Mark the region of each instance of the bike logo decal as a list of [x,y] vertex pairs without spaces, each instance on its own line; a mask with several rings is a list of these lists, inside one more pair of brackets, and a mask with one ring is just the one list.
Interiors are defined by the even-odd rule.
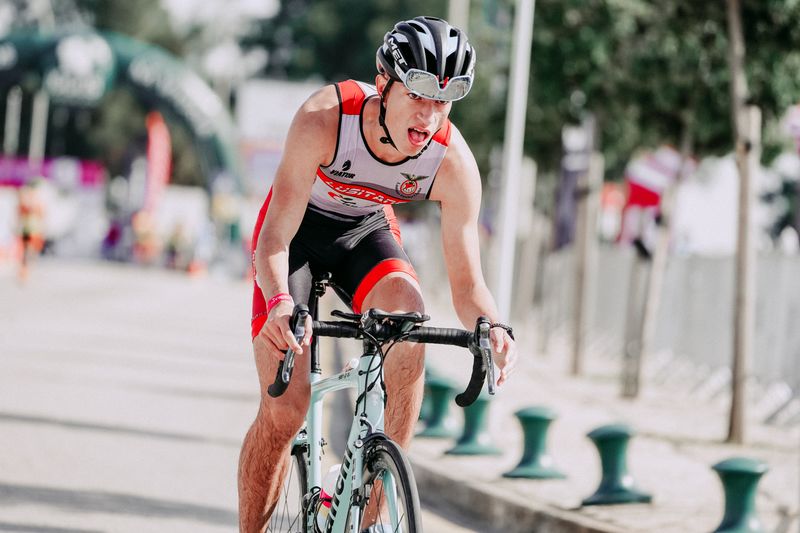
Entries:
[[429,176],[421,176],[405,173],[400,174],[405,177],[405,181],[397,183],[395,189],[399,194],[405,197],[413,197],[419,190],[419,181],[429,178]]
[[343,460],[332,501],[326,528],[326,533],[331,533],[341,500],[340,498],[344,492],[345,484],[344,480],[349,477],[352,464],[353,454],[352,449],[348,448]]

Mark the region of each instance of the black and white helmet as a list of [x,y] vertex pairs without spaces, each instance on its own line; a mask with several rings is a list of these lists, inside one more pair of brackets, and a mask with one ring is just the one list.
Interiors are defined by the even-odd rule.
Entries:
[[[447,100],[457,100],[463,98],[471,87],[474,77],[475,51],[468,41],[466,34],[442,19],[421,16],[397,23],[392,30],[385,35],[383,44],[377,49],[377,65],[380,72],[385,73],[392,79],[401,82],[411,91],[423,97]],[[450,87],[451,80],[459,80]]]

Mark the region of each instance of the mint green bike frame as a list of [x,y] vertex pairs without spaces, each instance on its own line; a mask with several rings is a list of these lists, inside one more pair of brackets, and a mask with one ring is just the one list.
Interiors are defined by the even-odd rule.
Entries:
[[[340,472],[338,477],[325,532],[344,533],[349,514],[351,519],[349,533],[358,533],[361,521],[361,508],[352,497],[363,488],[363,474],[365,443],[368,437],[383,435],[385,392],[382,373],[382,357],[374,347],[365,342],[365,351],[359,360],[358,367],[324,378],[318,370],[310,372],[311,397],[306,419],[305,431],[300,431],[293,444],[307,446],[307,486],[309,491],[321,486],[322,476],[322,458],[324,442],[322,436],[322,410],[324,398],[328,393],[352,388],[357,390],[357,400]],[[393,478],[385,475],[383,484],[393,530],[398,531],[397,516],[397,496]],[[307,531],[314,532],[315,506],[310,506],[306,515]]]

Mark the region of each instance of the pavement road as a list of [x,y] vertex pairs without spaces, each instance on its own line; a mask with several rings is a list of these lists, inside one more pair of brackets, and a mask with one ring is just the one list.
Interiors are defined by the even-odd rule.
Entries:
[[[258,407],[258,388],[249,339],[249,284],[211,277],[191,278],[181,274],[121,265],[43,260],[36,264],[26,285],[19,285],[8,264],[0,265],[0,517],[0,531],[59,533],[129,532],[216,533],[237,531],[236,470],[241,440]],[[459,533],[473,531],[458,520],[427,509],[422,517],[428,531]]]

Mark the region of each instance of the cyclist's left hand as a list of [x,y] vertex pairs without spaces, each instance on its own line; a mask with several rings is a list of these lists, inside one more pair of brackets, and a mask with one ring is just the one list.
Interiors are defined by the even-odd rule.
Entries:
[[500,370],[499,376],[497,382],[498,386],[502,385],[506,380],[515,366],[517,359],[517,352],[515,342],[503,328],[495,327],[490,330],[490,340],[494,354],[494,361]]

